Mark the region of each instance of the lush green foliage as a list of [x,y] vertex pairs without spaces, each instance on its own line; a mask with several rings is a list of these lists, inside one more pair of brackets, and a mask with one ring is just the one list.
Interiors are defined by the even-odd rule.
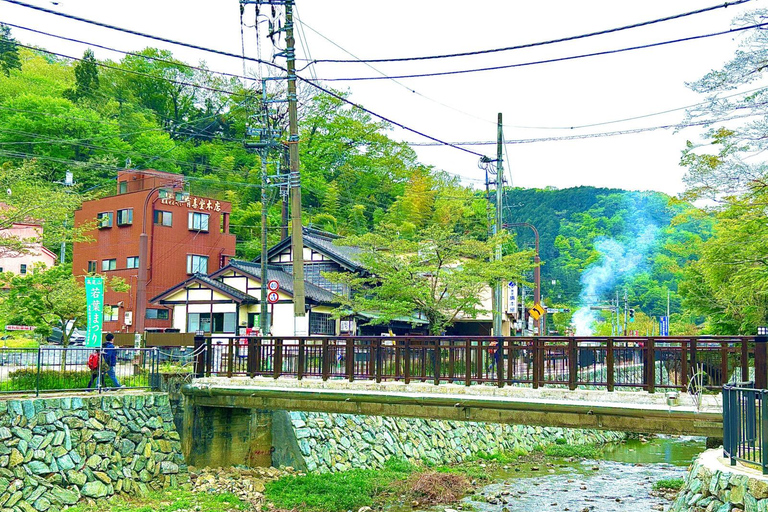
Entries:
[[664,479],[654,482],[653,487],[654,490],[679,490],[683,487],[684,483],[684,479],[680,478],[672,478],[668,479]]
[[393,488],[395,484],[407,478],[416,468],[408,463],[389,458],[383,470],[366,470],[358,469],[328,474],[309,474],[301,476],[288,476],[267,484],[265,494],[268,500],[277,507],[283,509],[295,509],[311,512],[334,512],[348,510],[356,510],[363,506],[371,506],[377,496],[385,490]]
[[600,453],[600,448],[594,445],[573,445],[555,444],[545,448],[544,453],[548,456],[565,458],[566,457],[572,457],[593,459],[598,457]]
[[431,334],[440,334],[460,316],[474,317],[483,312],[483,297],[497,280],[521,279],[523,271],[531,265],[533,255],[528,251],[518,252],[511,246],[501,260],[493,260],[496,247],[510,242],[510,238],[501,236],[484,241],[458,236],[446,227],[434,225],[423,229],[415,241],[404,237],[392,225],[381,225],[375,232],[348,238],[346,242],[361,248],[360,260],[369,273],[364,275],[350,273],[328,274],[328,278],[350,287],[353,293],[344,300],[337,312],[340,316],[355,312],[376,312],[372,323],[386,323],[398,318],[411,318],[416,310],[426,316]]
[[[235,510],[250,510],[251,506],[231,493],[195,493],[191,490],[173,489],[159,492],[151,492],[148,496],[140,497],[117,496],[109,500],[108,509],[112,512],[179,512],[193,510],[199,510],[209,512],[231,512]],[[91,504],[83,502],[67,510],[74,512],[100,512],[105,510],[105,504],[101,502]]]

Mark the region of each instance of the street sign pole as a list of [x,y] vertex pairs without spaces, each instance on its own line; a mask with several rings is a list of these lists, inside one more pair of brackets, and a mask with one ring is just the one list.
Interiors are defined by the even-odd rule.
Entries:
[[[87,306],[87,322],[86,347],[97,348],[101,348],[102,342],[102,329],[104,301],[104,293],[103,278],[99,276],[87,276],[85,279],[85,286]],[[62,332],[66,336],[66,332]]]

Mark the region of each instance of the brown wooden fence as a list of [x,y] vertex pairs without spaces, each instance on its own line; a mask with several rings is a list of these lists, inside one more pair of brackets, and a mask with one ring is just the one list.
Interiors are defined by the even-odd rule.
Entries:
[[200,376],[252,376],[358,380],[449,383],[469,385],[490,383],[497,385],[559,386],[574,389],[580,387],[604,389],[640,389],[652,392],[658,389],[687,389],[695,374],[707,388],[718,388],[729,381],[749,379],[749,367],[754,365],[754,337],[437,337],[425,336],[403,337],[232,337],[214,336],[195,336],[195,373]]

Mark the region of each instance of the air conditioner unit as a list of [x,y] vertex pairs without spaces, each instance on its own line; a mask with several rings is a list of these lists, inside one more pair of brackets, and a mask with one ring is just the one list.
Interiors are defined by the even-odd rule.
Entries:
[[126,326],[132,325],[132,318],[133,314],[132,311],[126,311],[125,314],[125,322],[124,322]]

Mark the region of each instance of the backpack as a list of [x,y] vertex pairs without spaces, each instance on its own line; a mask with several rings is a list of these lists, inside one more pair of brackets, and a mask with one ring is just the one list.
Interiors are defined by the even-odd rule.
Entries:
[[99,366],[99,354],[98,352],[94,352],[89,355],[87,362],[87,365],[89,369],[93,370],[97,370]]

